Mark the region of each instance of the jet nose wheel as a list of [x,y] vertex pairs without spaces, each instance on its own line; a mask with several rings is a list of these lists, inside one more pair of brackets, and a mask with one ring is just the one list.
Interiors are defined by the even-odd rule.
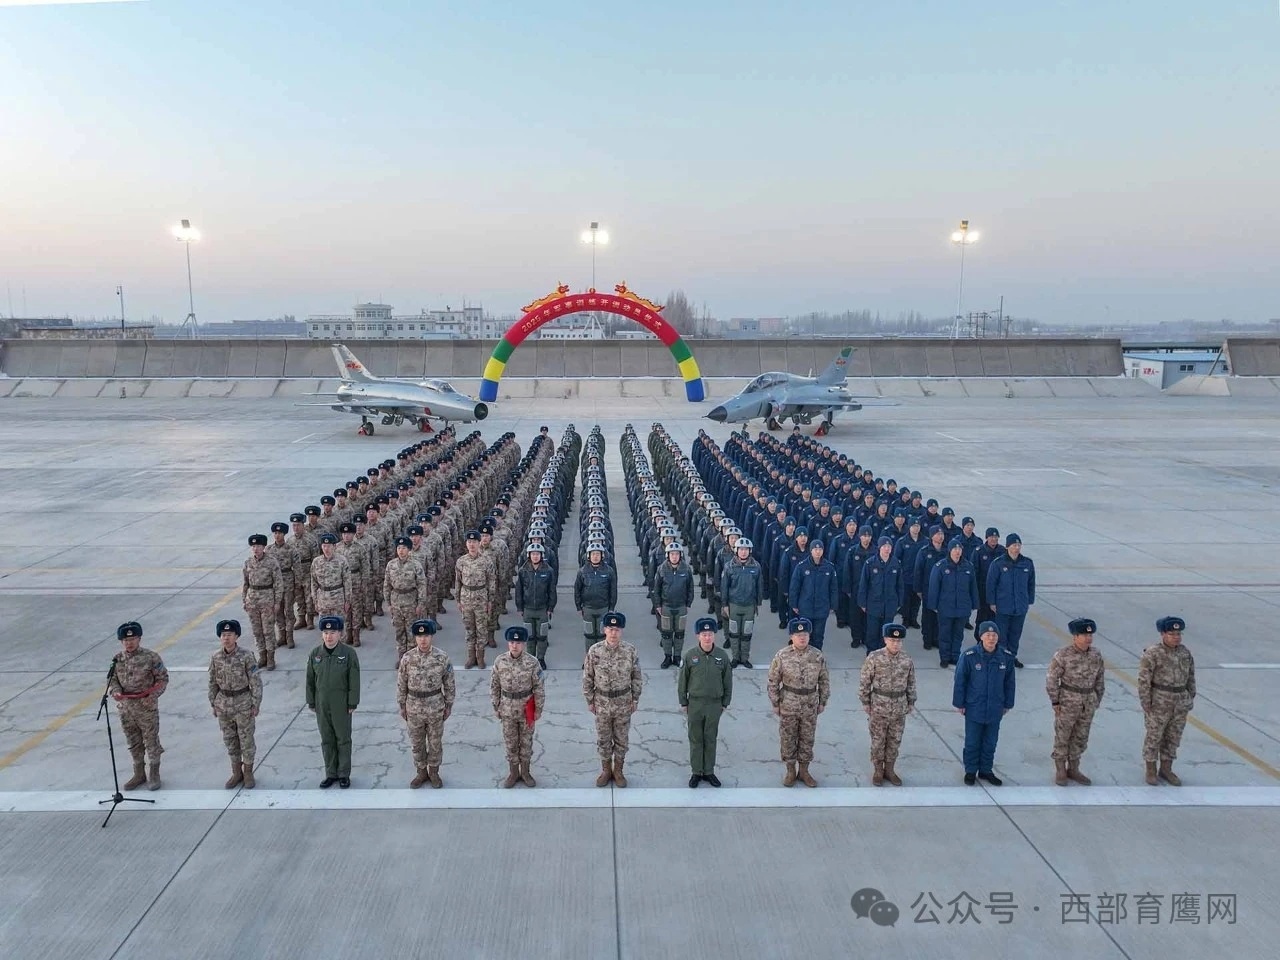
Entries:
[[827,435],[833,424],[831,421],[822,421],[815,431],[815,436],[821,437]]
[[365,422],[359,427],[358,432],[359,435],[369,436],[373,436],[375,431],[374,424],[370,422]]

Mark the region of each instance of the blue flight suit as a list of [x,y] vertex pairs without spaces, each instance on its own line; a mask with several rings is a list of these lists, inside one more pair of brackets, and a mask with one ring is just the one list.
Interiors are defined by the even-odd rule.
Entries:
[[978,638],[977,629],[983,621],[996,619],[989,609],[991,605],[986,592],[987,578],[992,564],[999,558],[1006,554],[1006,548],[998,543],[994,548],[989,548],[984,540],[971,558],[975,568],[979,590],[979,608],[975,620],[975,639]]
[[1020,640],[1029,606],[1035,603],[1035,574],[1034,565],[1030,557],[1021,554],[1016,561],[1006,554],[992,562],[987,577],[986,589],[988,605],[995,610],[995,621],[1000,630],[1001,642],[1016,658],[1019,652]]
[[882,635],[884,624],[892,621],[901,607],[905,595],[904,591],[902,565],[891,555],[888,561],[882,560],[878,551],[864,562],[857,597],[857,604],[865,613],[865,650],[867,654],[884,647]]
[[788,595],[795,616],[803,617],[811,620],[810,645],[821,651],[823,646],[828,615],[837,606],[839,598],[837,570],[825,557],[816,565],[810,556],[797,564],[792,574]]
[[957,666],[953,690],[953,707],[965,710],[965,742],[963,752],[965,772],[975,774],[992,774],[1001,720],[1005,712],[1014,706],[1016,681],[1013,653],[999,646],[990,654],[978,643],[962,652]]
[[968,617],[977,606],[978,600],[975,572],[971,563],[963,558],[957,563],[948,555],[946,559],[936,564],[931,572],[927,606],[936,611],[938,619],[938,645],[940,665],[955,664],[958,660]]

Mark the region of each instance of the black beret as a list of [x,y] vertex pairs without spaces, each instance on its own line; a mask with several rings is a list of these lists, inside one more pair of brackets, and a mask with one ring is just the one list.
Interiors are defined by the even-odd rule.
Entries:
[[236,620],[232,619],[225,619],[218,621],[216,628],[216,635],[220,637],[225,630],[230,630],[238,636],[242,634],[241,624]]

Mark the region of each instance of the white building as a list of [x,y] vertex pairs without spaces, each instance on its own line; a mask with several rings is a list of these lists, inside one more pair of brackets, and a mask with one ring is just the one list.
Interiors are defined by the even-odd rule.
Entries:
[[1126,376],[1143,380],[1163,390],[1189,376],[1223,376],[1228,374],[1225,356],[1216,351],[1169,351],[1165,352],[1137,352],[1124,354]]
[[307,318],[307,337],[314,339],[334,340],[341,339],[459,339],[496,340],[502,336],[508,324],[485,315],[482,307],[423,311],[415,315],[395,315],[391,305],[376,303],[362,303],[354,306],[351,315],[312,315]]

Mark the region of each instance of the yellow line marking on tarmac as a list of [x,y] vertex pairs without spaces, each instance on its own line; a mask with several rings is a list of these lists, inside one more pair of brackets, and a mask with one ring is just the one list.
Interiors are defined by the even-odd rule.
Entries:
[[[1273,778],[1280,780],[1280,770],[1256,755],[1192,714],[1187,717],[1188,723],[1224,748],[1234,753],[1242,759]],[[1138,679],[1123,669],[1104,661],[1106,670],[1127,684],[1136,691],[1138,687]],[[1030,617],[1041,626],[1067,642],[1071,641],[1070,635],[1037,613],[1031,612]]]
[[[44,729],[32,735],[0,760],[0,770],[5,769],[38,746],[82,712],[101,699],[101,694],[96,692],[88,696],[48,723]],[[150,649],[158,653],[172,646],[209,618],[241,592],[241,588],[237,586],[177,630],[172,636]]]

